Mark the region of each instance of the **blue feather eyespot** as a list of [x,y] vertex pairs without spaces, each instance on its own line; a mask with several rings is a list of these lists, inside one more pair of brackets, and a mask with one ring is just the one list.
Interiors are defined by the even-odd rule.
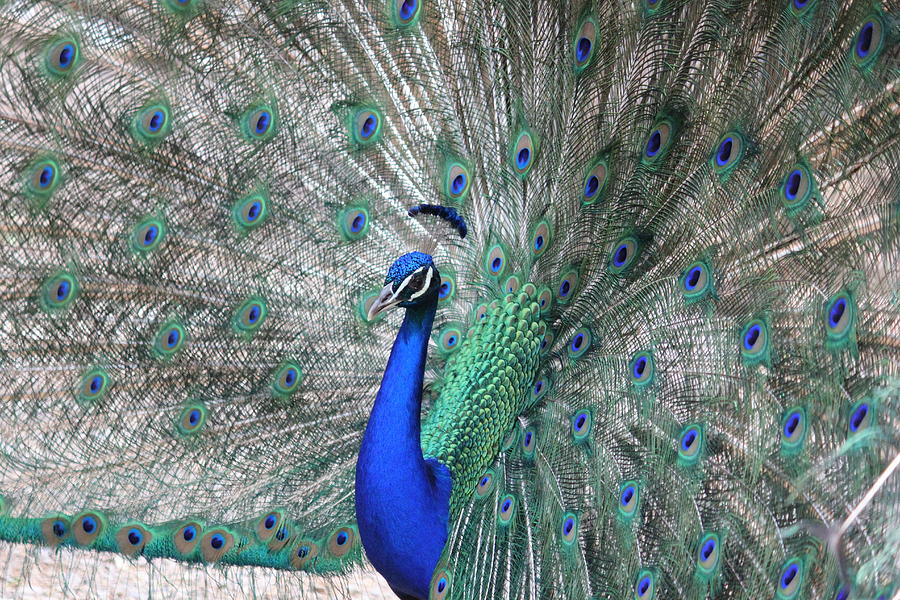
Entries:
[[224,529],[216,529],[203,535],[200,541],[201,556],[205,562],[210,563],[218,562],[234,545],[234,535]]
[[537,435],[535,430],[533,427],[529,427],[524,431],[522,439],[522,450],[524,455],[529,458],[533,456],[536,447]]
[[189,436],[198,432],[203,428],[206,420],[208,411],[205,405],[201,402],[197,401],[190,404],[183,408],[176,420],[176,426],[179,433],[185,436]]
[[109,375],[102,369],[93,369],[82,375],[77,391],[77,397],[80,403],[90,403],[95,402],[102,398],[106,393],[109,385]]
[[179,527],[173,534],[171,540],[180,554],[185,557],[191,555],[198,545],[201,535],[202,528],[198,523],[192,522],[188,522]]
[[295,361],[287,361],[280,366],[275,372],[272,385],[272,390],[275,397],[283,400],[294,394],[298,390],[303,378],[303,373],[301,367]]
[[49,517],[42,520],[40,525],[42,537],[44,544],[52,547],[57,545],[67,539],[70,533],[70,523],[68,518],[61,515]]
[[268,309],[267,304],[263,298],[259,297],[251,297],[244,301],[234,312],[231,321],[233,330],[247,340],[260,329],[268,314]]
[[84,513],[78,516],[73,520],[72,533],[77,544],[83,546],[90,546],[99,536],[105,528],[106,520],[100,513],[92,511]]
[[673,123],[667,120],[662,120],[652,130],[646,140],[642,158],[642,162],[649,164],[657,162],[660,158],[664,156],[671,143],[674,131]]
[[563,517],[560,531],[562,540],[565,545],[571,545],[576,541],[578,532],[579,521],[577,516],[573,513],[566,513]]
[[150,217],[139,222],[132,231],[129,237],[129,244],[132,250],[136,253],[147,253],[152,251],[159,247],[167,234],[167,228],[164,221],[158,218]]
[[356,533],[354,529],[350,527],[341,527],[332,533],[327,546],[329,552],[332,556],[340,558],[346,555],[353,547],[356,537]]
[[135,114],[131,121],[130,130],[132,137],[139,142],[150,145],[158,144],[171,131],[170,120],[170,108],[164,104],[157,103],[143,107]]
[[857,434],[867,429],[873,424],[875,416],[875,405],[865,400],[860,400],[855,403],[851,409],[850,413],[849,426],[849,434]]
[[714,293],[714,289],[711,270],[706,261],[698,261],[693,263],[682,273],[681,280],[681,288],[682,294],[688,304],[695,302],[705,297]]
[[583,182],[582,199],[583,204],[592,204],[602,197],[607,184],[608,176],[608,167],[605,160],[600,160],[592,165]]
[[184,527],[181,531],[181,537],[184,541],[189,542],[193,541],[197,534],[197,529],[194,525],[189,525]]
[[718,141],[711,160],[712,165],[715,171],[721,174],[725,173],[735,168],[742,158],[745,151],[745,143],[742,135],[738,131],[733,131],[726,134]]
[[586,409],[582,409],[575,413],[571,419],[573,436],[576,442],[585,441],[589,436],[592,429],[592,412]]
[[430,587],[429,600],[446,600],[449,595],[452,579],[448,571],[443,568],[436,569],[431,581]]
[[786,600],[792,599],[797,597],[803,585],[804,575],[804,565],[799,559],[793,558],[787,561],[782,568],[778,579],[777,598]]
[[805,164],[797,163],[789,172],[781,186],[780,190],[782,201],[789,214],[793,214],[803,209],[808,203],[814,194],[815,186],[810,170]]
[[293,568],[298,570],[303,569],[307,566],[312,564],[314,560],[319,554],[319,549],[318,545],[311,541],[307,540],[301,540],[295,545],[291,555],[290,563]]
[[475,492],[479,498],[483,498],[489,494],[493,490],[495,481],[495,474],[492,469],[488,469],[482,476],[477,483]]
[[542,376],[536,379],[531,389],[531,403],[533,404],[537,402],[541,399],[548,393],[552,386],[550,378],[546,376]]
[[503,246],[499,244],[495,244],[489,248],[484,260],[484,267],[487,274],[493,278],[498,278],[502,276],[506,268],[506,252]]
[[117,531],[115,536],[119,551],[127,556],[135,556],[140,553],[143,549],[152,539],[152,534],[144,527],[138,524],[133,524],[122,527]]
[[579,279],[578,272],[573,269],[564,273],[557,286],[557,295],[556,300],[559,304],[564,305],[568,303],[575,294]]
[[440,331],[437,336],[437,342],[440,352],[445,355],[450,354],[458,350],[462,343],[463,339],[463,331],[461,325],[454,323],[447,323]]
[[768,362],[769,352],[769,332],[767,323],[761,319],[754,319],[745,325],[740,334],[740,349],[743,361],[749,365],[757,364]]
[[78,281],[72,273],[64,272],[60,272],[48,278],[43,285],[40,297],[42,308],[46,311],[51,313],[64,310],[69,307],[80,292],[80,288]]
[[574,37],[573,44],[574,64],[576,73],[580,73],[588,67],[594,54],[597,34],[597,27],[595,22],[589,18],[581,24]]
[[486,303],[482,303],[477,305],[474,311],[474,319],[476,323],[486,320],[488,316],[489,312],[489,308]]
[[394,13],[396,26],[401,27],[407,27],[415,23],[418,19],[421,8],[419,0],[393,0]]
[[382,119],[380,112],[371,107],[365,107],[356,110],[352,117],[350,129],[352,141],[359,146],[366,146],[374,143],[381,137],[383,128]]
[[248,231],[257,228],[266,220],[268,213],[268,200],[267,193],[259,191],[238,200],[232,207],[232,217],[239,230],[244,231]]
[[852,55],[857,64],[861,66],[867,65],[874,61],[883,49],[884,43],[884,26],[879,15],[873,15],[866,20],[860,27],[854,39]]
[[850,596],[850,589],[846,587],[841,587],[837,592],[835,596],[834,600],[849,600]]
[[656,578],[654,573],[648,570],[644,570],[639,573],[635,583],[634,594],[634,600],[650,600],[655,597],[656,585]]
[[796,454],[801,449],[806,437],[808,430],[806,412],[804,408],[800,407],[792,407],[785,412],[781,422],[781,446],[783,451],[789,455]]
[[51,76],[58,77],[65,77],[74,71],[80,61],[80,46],[77,39],[70,37],[58,39],[50,43],[47,47],[44,54],[44,65],[47,71]]
[[552,307],[553,295],[548,287],[542,287],[537,295],[537,301],[542,315],[546,315]]
[[795,15],[800,15],[804,13],[814,4],[814,0],[791,0],[791,8]]
[[517,275],[511,275],[505,280],[503,287],[503,291],[508,294],[516,294],[521,287],[521,278]]
[[701,537],[697,557],[697,562],[698,570],[702,573],[708,575],[715,571],[720,559],[720,540],[718,535],[714,533],[707,533]]
[[589,329],[585,328],[580,328],[575,332],[570,340],[567,351],[570,358],[577,359],[584,355],[590,347],[592,343],[592,335]]
[[544,253],[551,243],[551,230],[548,221],[541,221],[534,228],[531,238],[531,243],[532,253],[534,257],[540,256]]
[[360,239],[368,233],[370,222],[368,209],[363,206],[351,206],[342,210],[338,218],[338,228],[343,238],[348,241],[352,241]]
[[186,334],[183,325],[176,321],[168,321],[162,325],[155,336],[153,346],[153,350],[157,357],[164,360],[172,357],[182,348],[185,342]]
[[508,525],[512,520],[515,514],[517,502],[514,496],[510,495],[507,495],[500,499],[499,506],[499,511],[498,518],[500,525]]
[[555,334],[551,330],[547,329],[545,332],[540,344],[540,351],[541,355],[546,355],[550,350],[552,346],[555,339]]
[[535,137],[529,131],[525,130],[519,133],[519,134],[511,148],[511,164],[516,174],[523,178],[526,176],[533,166],[537,152],[537,142]]
[[240,123],[241,132],[246,140],[251,142],[258,141],[265,141],[271,139],[276,134],[278,127],[278,115],[274,105],[258,105],[247,110],[242,117]]
[[45,200],[50,197],[58,187],[61,181],[60,172],[60,164],[53,158],[44,158],[36,161],[30,166],[26,174],[25,181],[25,191],[28,195],[36,198],[40,200]]
[[825,304],[824,325],[826,333],[826,347],[833,350],[845,347],[855,340],[855,327],[857,316],[857,309],[852,295],[845,290],[829,298]]
[[446,172],[444,186],[444,192],[447,197],[453,200],[462,201],[466,197],[469,192],[471,184],[471,178],[469,168],[464,164],[457,162],[453,162],[448,165]]
[[619,489],[619,496],[618,511],[620,516],[628,521],[635,516],[639,505],[640,495],[640,490],[636,481],[627,481],[622,483]]
[[689,425],[681,431],[679,436],[678,449],[679,461],[684,464],[691,464],[696,462],[700,456],[704,441],[704,434],[702,428],[698,425]]
[[648,351],[643,351],[635,354],[632,358],[629,364],[629,370],[630,378],[633,384],[640,388],[648,386],[654,379],[655,375],[655,361],[652,353]]
[[438,288],[438,298],[439,302],[449,302],[455,297],[456,289],[455,276],[449,272],[441,272],[441,282]]
[[638,240],[631,235],[622,239],[616,246],[612,252],[609,259],[609,271],[614,274],[620,274],[624,272],[634,263],[638,256],[640,251],[640,246]]

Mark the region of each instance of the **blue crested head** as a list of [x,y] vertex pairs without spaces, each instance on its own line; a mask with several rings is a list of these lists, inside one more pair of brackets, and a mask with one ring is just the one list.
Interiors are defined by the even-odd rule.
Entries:
[[441,280],[440,276],[431,256],[422,252],[414,251],[401,256],[391,265],[385,280],[385,285],[378,297],[371,306],[367,314],[370,320],[380,312],[394,306],[410,307],[432,299],[436,296]]

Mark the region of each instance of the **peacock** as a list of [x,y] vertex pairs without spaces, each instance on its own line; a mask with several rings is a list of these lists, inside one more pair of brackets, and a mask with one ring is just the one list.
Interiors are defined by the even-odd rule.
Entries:
[[[900,9],[892,0],[234,0],[7,0],[0,2],[0,540],[57,556],[62,592],[75,569],[110,553],[152,569],[138,596],[222,597],[211,580],[276,575],[230,592],[238,597],[294,597],[314,573],[339,597],[356,569],[371,565],[400,599],[898,599],[900,588]],[[24,595],[24,583],[0,590],[4,598]]]

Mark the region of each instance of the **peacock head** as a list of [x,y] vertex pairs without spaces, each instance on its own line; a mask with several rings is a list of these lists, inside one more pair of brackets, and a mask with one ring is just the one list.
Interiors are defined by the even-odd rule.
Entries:
[[435,299],[442,279],[430,255],[417,251],[405,254],[398,258],[391,266],[385,280],[385,285],[369,309],[367,318],[370,320],[379,313],[394,306],[409,307]]

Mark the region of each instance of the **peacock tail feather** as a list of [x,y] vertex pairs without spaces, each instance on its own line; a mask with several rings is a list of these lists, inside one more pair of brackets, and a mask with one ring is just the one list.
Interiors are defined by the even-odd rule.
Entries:
[[[9,1],[0,4],[0,540],[50,547],[68,565],[72,549],[114,552],[130,560],[171,558],[186,563],[180,585],[189,597],[219,594],[209,580],[250,567],[332,575],[335,593],[343,592],[348,572],[365,562],[354,510],[354,471],[361,440],[400,319],[389,312],[366,318],[393,260],[412,249],[428,250],[442,275],[424,385],[423,455],[448,467],[453,479],[447,542],[431,581],[429,599],[461,598],[889,598],[900,590],[900,113],[897,4],[870,0],[644,0],[565,3],[546,1],[149,0]],[[461,237],[406,210],[424,204],[449,206],[465,219]],[[272,594],[296,594],[301,575],[276,578]]]

